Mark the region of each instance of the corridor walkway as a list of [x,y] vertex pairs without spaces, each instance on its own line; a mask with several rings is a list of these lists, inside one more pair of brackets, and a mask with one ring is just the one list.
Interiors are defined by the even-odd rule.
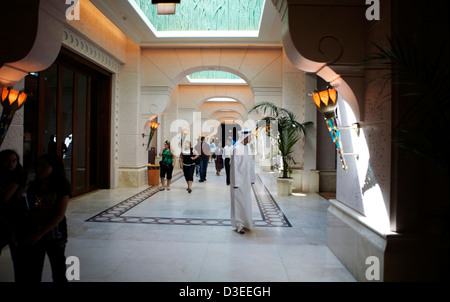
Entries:
[[[217,177],[212,163],[210,164],[206,182],[200,183],[195,179],[191,195],[186,190],[186,184],[181,174],[176,175],[170,191],[157,191],[153,188],[100,190],[82,197],[71,200],[67,214],[69,230],[69,239],[66,256],[77,256],[80,261],[80,281],[130,281],[231,282],[247,281],[252,282],[339,282],[356,281],[326,246],[326,212],[329,202],[316,194],[285,197],[276,196],[276,178],[270,173],[258,172],[258,181],[254,188],[253,207],[254,230],[243,235],[235,233],[229,223],[229,188],[225,183],[225,173]],[[14,281],[9,250],[5,248],[0,258],[0,281]],[[49,265],[46,260],[43,281],[51,281]]]

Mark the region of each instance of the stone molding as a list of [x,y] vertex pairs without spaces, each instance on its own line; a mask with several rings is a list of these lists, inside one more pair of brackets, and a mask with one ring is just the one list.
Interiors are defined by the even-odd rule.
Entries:
[[79,35],[67,28],[64,28],[62,43],[66,46],[75,51],[84,57],[113,73],[119,73],[121,68],[121,64],[115,59],[105,52],[101,50],[90,42],[83,38]]

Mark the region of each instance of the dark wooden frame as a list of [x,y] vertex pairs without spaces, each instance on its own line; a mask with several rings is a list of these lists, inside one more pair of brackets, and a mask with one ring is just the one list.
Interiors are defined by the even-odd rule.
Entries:
[[[76,165],[77,161],[77,155],[76,140],[72,148],[72,180],[73,196],[81,195],[97,189],[110,189],[111,139],[111,89],[112,85],[111,81],[112,77],[110,73],[89,61],[75,54],[66,48],[62,47],[59,55],[55,62],[58,66],[57,115],[56,127],[57,133],[57,145],[60,146],[62,141],[62,74],[63,67],[74,71],[74,80],[72,123],[73,138],[78,137],[77,128],[78,114],[78,83],[80,74],[84,75],[87,79],[86,126],[86,175],[84,189],[77,189]],[[38,125],[37,157],[41,156],[44,152],[45,148],[44,141],[44,119],[45,105],[44,101],[45,95],[44,82],[45,72],[39,73],[38,90],[38,97],[39,101],[38,110],[39,114]],[[98,94],[97,103],[93,103],[92,96],[92,87],[94,81],[98,87]],[[91,140],[97,138],[95,154],[91,154]],[[96,106],[97,116],[91,116],[91,110],[92,106]],[[96,173],[94,181],[91,177],[91,167],[95,167]],[[57,147],[57,154],[62,155],[62,149]],[[98,130],[91,135],[92,126]]]

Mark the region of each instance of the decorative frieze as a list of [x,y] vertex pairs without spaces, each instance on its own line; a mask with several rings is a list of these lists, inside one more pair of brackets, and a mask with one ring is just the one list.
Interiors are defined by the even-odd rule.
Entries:
[[91,43],[69,29],[65,28],[63,34],[63,38],[62,43],[86,58],[113,73],[119,73],[121,67],[120,63],[105,52],[96,47]]

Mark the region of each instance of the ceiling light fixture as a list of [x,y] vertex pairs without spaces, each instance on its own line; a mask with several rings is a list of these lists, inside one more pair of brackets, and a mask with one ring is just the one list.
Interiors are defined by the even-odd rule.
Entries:
[[176,8],[176,4],[180,4],[180,0],[152,0],[152,4],[156,4],[157,6],[158,15],[168,15],[175,14]]

